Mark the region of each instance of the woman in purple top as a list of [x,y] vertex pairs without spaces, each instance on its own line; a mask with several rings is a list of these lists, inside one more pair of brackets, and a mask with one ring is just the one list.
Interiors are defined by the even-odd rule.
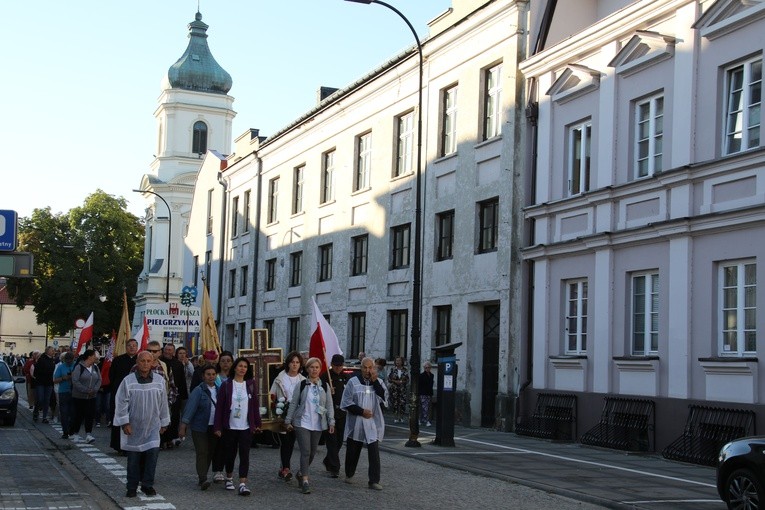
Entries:
[[234,490],[233,475],[234,463],[238,452],[239,458],[239,479],[238,494],[242,496],[248,496],[252,491],[246,486],[249,467],[249,453],[252,441],[252,434],[260,432],[261,422],[258,401],[258,387],[252,376],[252,370],[249,362],[246,358],[240,357],[234,361],[230,376],[219,388],[213,428],[215,435],[222,438],[222,446],[224,454],[226,475],[225,486],[226,490]]

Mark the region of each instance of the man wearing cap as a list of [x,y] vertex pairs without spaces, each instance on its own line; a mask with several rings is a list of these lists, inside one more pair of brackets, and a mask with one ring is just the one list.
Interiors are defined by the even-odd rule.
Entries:
[[332,478],[336,478],[339,476],[340,466],[339,451],[343,443],[343,437],[345,429],[346,412],[340,408],[341,398],[343,394],[348,377],[343,370],[345,361],[343,356],[339,354],[335,354],[332,358],[329,370],[321,376],[322,381],[330,384],[331,388],[335,417],[335,424],[334,433],[327,432],[326,445],[327,452],[323,462],[328,472],[329,471]]

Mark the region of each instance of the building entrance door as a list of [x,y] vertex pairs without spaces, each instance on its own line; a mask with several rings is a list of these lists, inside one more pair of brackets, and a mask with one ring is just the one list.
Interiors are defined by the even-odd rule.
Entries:
[[496,418],[496,401],[499,371],[499,329],[500,305],[488,305],[484,307],[483,332],[483,351],[481,427],[494,427]]

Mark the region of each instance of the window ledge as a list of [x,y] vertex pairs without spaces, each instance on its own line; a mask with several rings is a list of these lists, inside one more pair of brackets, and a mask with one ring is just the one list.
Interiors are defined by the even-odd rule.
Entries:
[[637,361],[635,362],[644,361],[652,361],[660,359],[658,355],[631,355],[627,356],[615,356],[611,358],[615,361]]
[[400,180],[411,177],[411,176],[415,175],[415,171],[408,171],[410,172],[405,172],[401,174],[394,176],[392,176],[390,180],[392,182]]
[[322,207],[324,207],[329,206],[335,203],[337,201],[334,199],[332,199],[325,202],[319,204],[320,209]]
[[758,362],[758,357],[754,356],[737,357],[731,356],[719,356],[715,357],[697,358],[700,363],[733,363]]
[[444,155],[438,158],[433,161],[434,164],[438,164],[447,160],[457,157],[458,153],[457,151]]
[[485,146],[490,145],[502,139],[502,135],[501,133],[481,141],[474,145],[474,149],[477,149]]
[[291,216],[291,218],[294,218],[299,217],[305,215],[305,210],[301,210],[301,211],[294,213]]
[[351,196],[355,196],[358,195],[371,191],[372,188],[368,186],[354,191],[351,194]]
[[577,354],[579,355],[559,355],[549,356],[549,359],[554,362],[554,361],[577,360],[587,359],[587,355],[581,354]]

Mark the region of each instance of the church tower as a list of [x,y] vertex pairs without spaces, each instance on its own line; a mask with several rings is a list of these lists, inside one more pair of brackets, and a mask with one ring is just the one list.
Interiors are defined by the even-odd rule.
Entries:
[[139,277],[133,326],[134,331],[140,324],[147,305],[178,302],[184,282],[183,272],[184,240],[197,175],[208,148],[228,155],[232,142],[232,123],[236,113],[232,107],[234,98],[227,94],[232,86],[231,76],[214,59],[208,45],[207,24],[203,23],[201,13],[197,12],[194,20],[189,24],[188,45],[184,53],[169,69],[162,81],[162,89],[154,115],[157,120],[157,140],[154,159],[147,174],[141,179],[140,190],[146,200],[146,235],[144,255],[144,269]]

